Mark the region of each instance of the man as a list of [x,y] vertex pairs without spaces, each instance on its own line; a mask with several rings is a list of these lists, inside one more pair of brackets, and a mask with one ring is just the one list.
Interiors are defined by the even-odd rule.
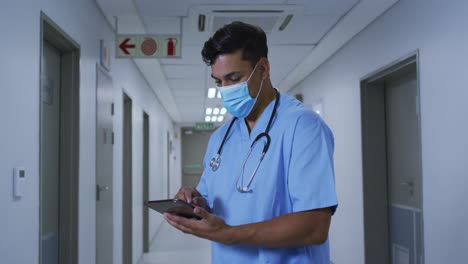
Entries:
[[281,95],[272,85],[269,77],[270,67],[267,55],[268,51],[265,32],[257,27],[239,22],[234,22],[220,29],[205,43],[202,53],[204,61],[211,66],[212,75],[221,94],[224,107],[235,117],[215,131],[210,139],[204,161],[204,171],[198,187],[182,187],[175,197],[196,205],[194,211],[202,220],[190,219],[166,213],[164,216],[168,223],[180,230],[212,241],[212,263],[329,263],[328,229],[337,204],[334,182],[333,161],[333,136],[326,124],[313,112],[304,107],[300,102],[286,94]]

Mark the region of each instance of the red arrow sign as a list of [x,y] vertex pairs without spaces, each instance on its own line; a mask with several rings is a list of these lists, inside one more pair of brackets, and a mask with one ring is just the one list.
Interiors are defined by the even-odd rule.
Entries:
[[131,48],[135,48],[135,45],[133,44],[127,44],[130,39],[131,38],[126,38],[119,46],[119,47],[126,55],[130,55],[129,51],[126,49]]

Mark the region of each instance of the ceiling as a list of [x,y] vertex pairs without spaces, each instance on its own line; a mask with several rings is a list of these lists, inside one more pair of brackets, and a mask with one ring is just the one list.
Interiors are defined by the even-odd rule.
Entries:
[[[283,91],[287,91],[296,85],[361,30],[395,3],[398,0],[239,0],[173,0],[169,1],[157,0],[96,0],[110,23],[119,34],[181,34],[181,57],[164,59],[133,59],[173,120],[180,124],[192,124],[205,121],[205,107],[222,107],[220,98],[207,99],[208,88],[215,86],[210,76],[210,68],[203,63],[200,54],[203,44],[219,26],[234,20],[240,20],[255,23],[263,27],[267,33],[271,71],[271,78],[273,85]],[[205,15],[205,31],[199,31],[199,14]],[[292,18],[283,31],[279,28],[289,14]]]

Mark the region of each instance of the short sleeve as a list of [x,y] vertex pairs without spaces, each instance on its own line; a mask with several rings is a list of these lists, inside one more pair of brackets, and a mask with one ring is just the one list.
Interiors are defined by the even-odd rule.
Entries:
[[332,132],[319,116],[312,112],[304,112],[297,120],[292,140],[291,151],[288,174],[288,187],[294,212],[296,212],[331,207],[334,214],[338,203],[335,188],[333,157],[334,143]]
[[208,195],[206,183],[206,175],[205,177],[206,172],[206,168],[205,168],[203,173],[197,186],[196,187],[197,191],[203,196],[207,203],[209,208],[213,208],[212,207],[210,203],[210,200],[208,199]]
[[212,208],[212,205],[208,195],[208,188],[206,180],[207,176],[208,173],[209,175],[210,165],[210,161],[212,157],[211,153],[212,153],[211,149],[213,144],[212,145],[213,138],[217,135],[214,132],[210,138],[205,155],[203,161],[203,172],[199,182],[197,186],[196,187],[197,190],[205,199],[209,208]]

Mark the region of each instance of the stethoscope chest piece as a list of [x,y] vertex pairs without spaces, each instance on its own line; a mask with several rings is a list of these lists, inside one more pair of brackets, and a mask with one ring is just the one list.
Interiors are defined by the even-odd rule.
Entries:
[[216,156],[212,158],[210,162],[210,166],[212,169],[212,171],[216,171],[219,167],[220,163],[220,156],[218,153]]

